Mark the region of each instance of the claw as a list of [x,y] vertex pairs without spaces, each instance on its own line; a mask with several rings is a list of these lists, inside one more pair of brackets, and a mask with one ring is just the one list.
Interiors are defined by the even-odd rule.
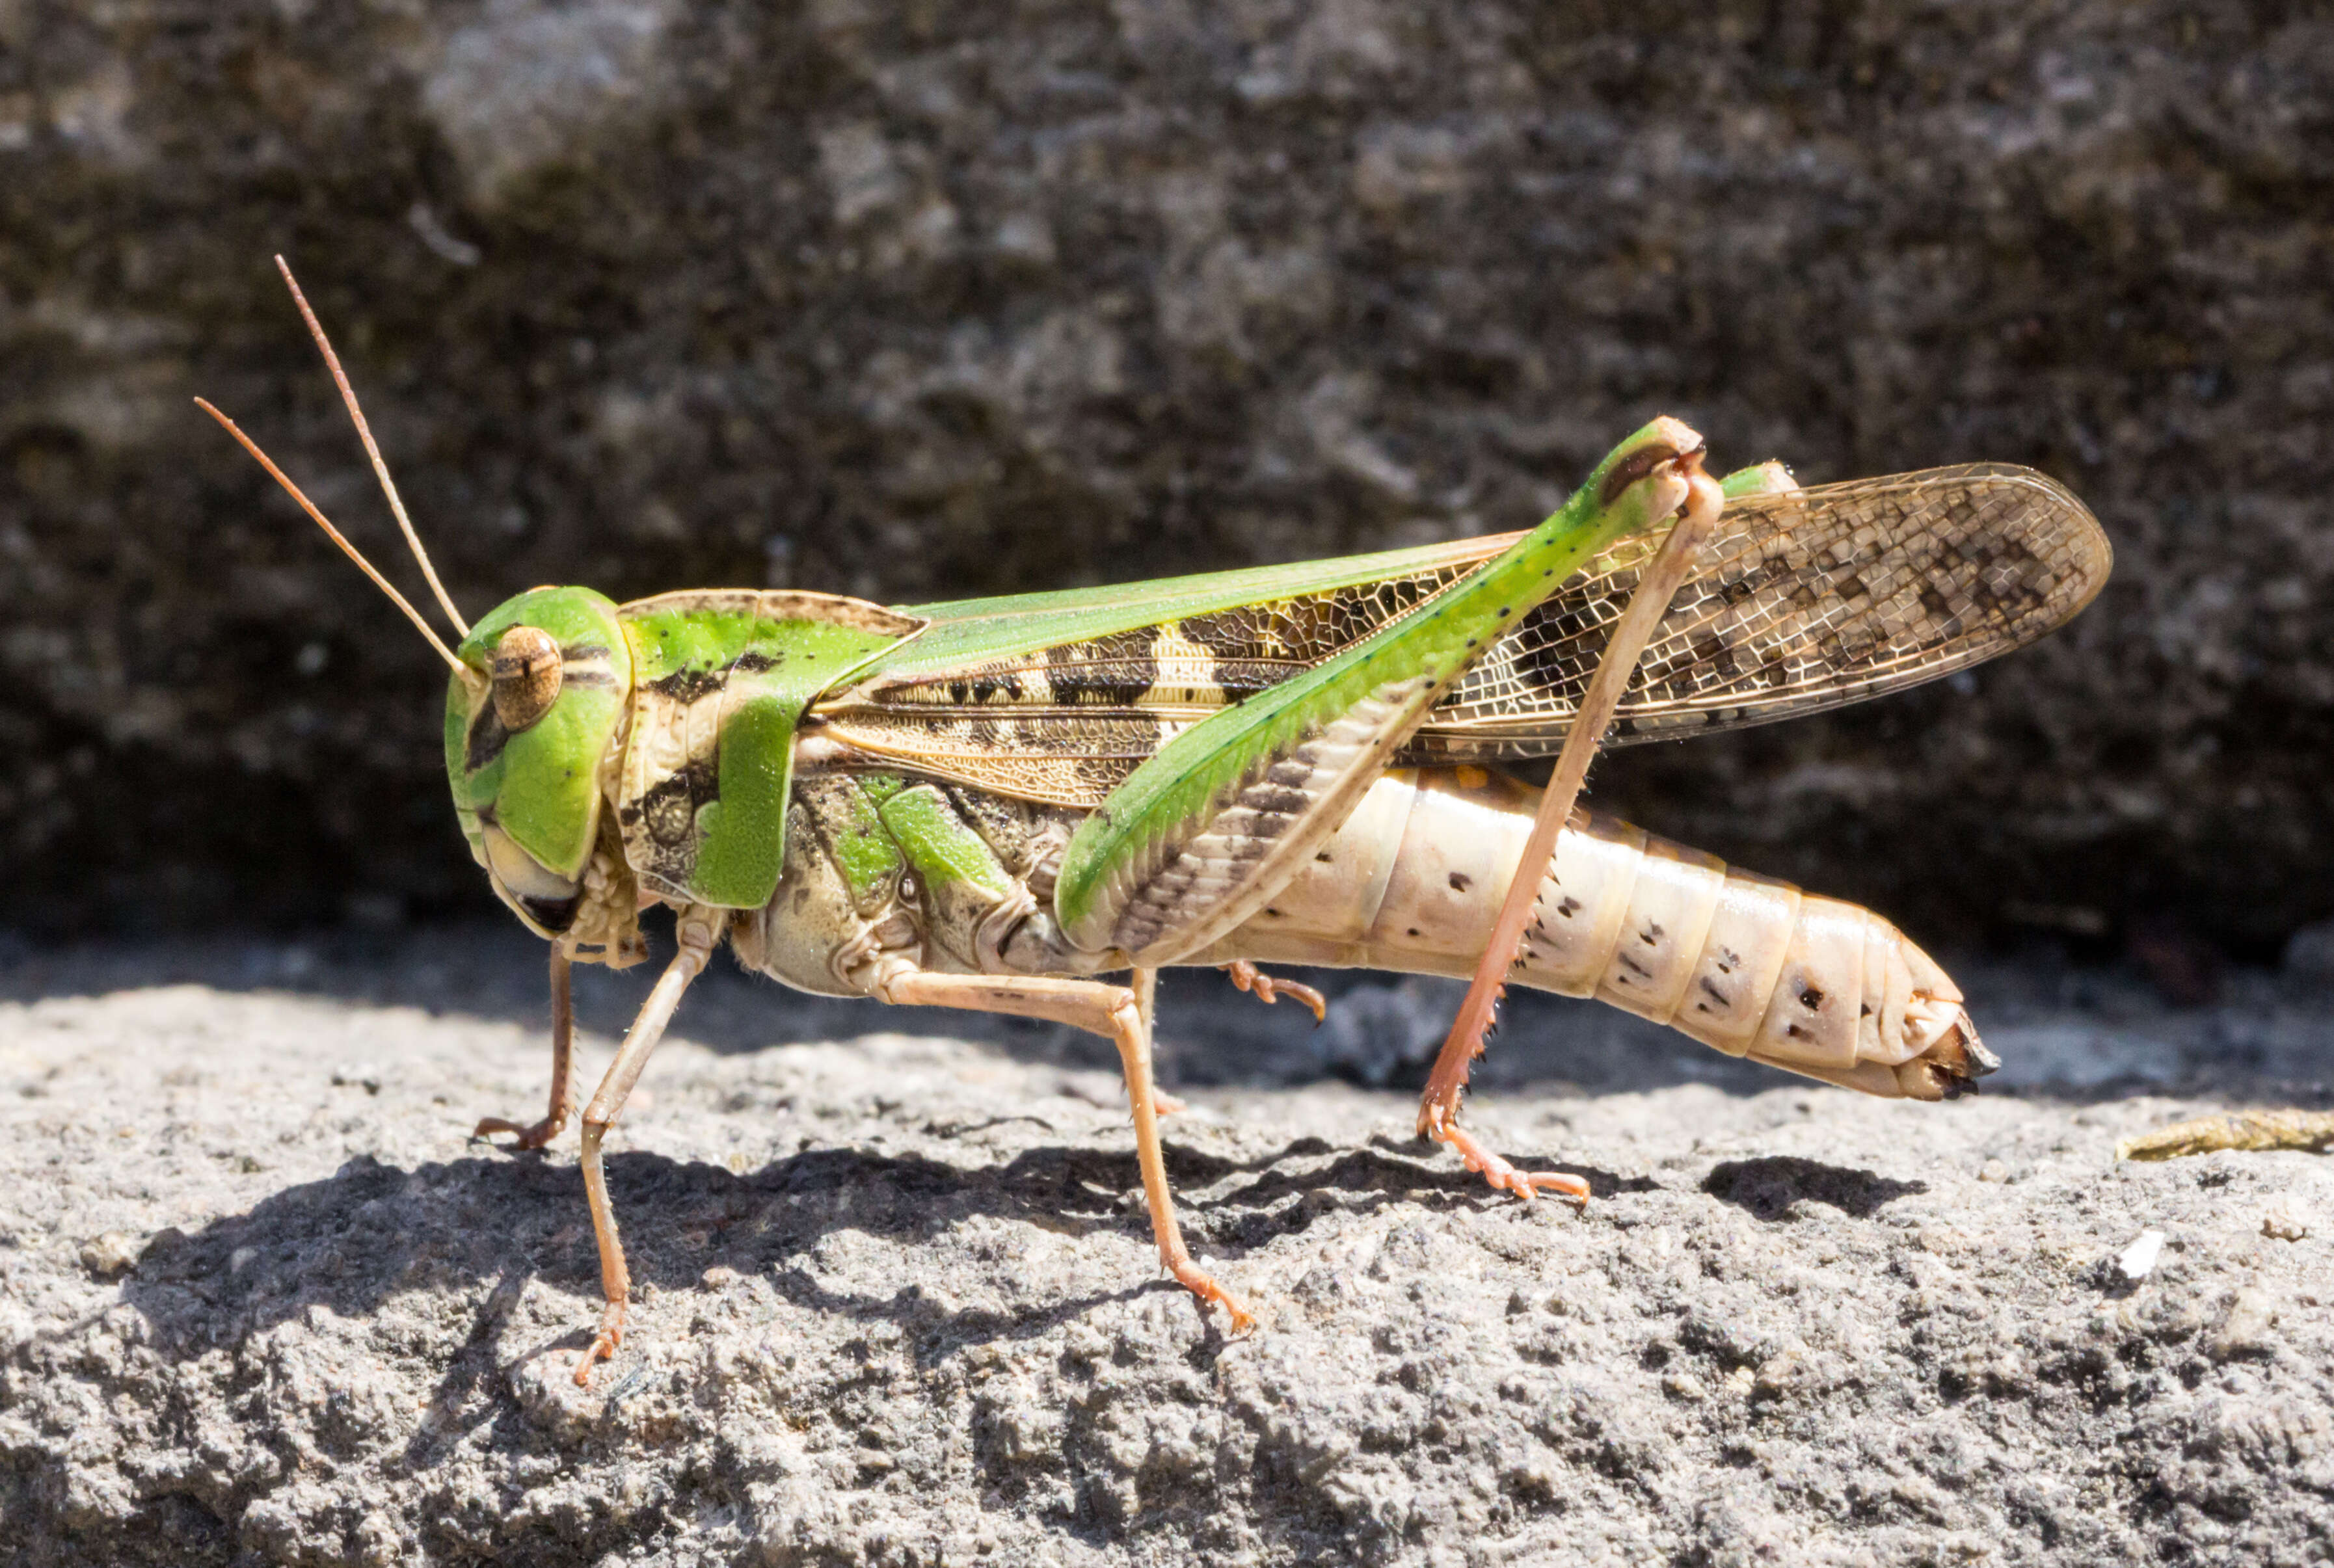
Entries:
[[1256,1330],[1256,1321],[1240,1301],[1218,1283],[1195,1263],[1188,1261],[1178,1262],[1162,1258],[1162,1264],[1172,1276],[1194,1294],[1203,1304],[1210,1303],[1222,1306],[1230,1319],[1230,1331],[1234,1336],[1244,1335]]
[[564,1130],[567,1118],[564,1112],[545,1118],[532,1124],[525,1124],[497,1117],[484,1118],[477,1122],[470,1135],[473,1140],[483,1140],[498,1133],[514,1133],[517,1136],[511,1148],[516,1150],[537,1150],[548,1146]]
[[1510,1162],[1486,1149],[1454,1121],[1435,1118],[1426,1135],[1454,1149],[1469,1169],[1482,1174],[1492,1189],[1509,1192],[1523,1201],[1530,1201],[1544,1188],[1584,1209],[1591,1194],[1588,1184],[1582,1178],[1561,1172],[1520,1170]]
[[1268,1005],[1273,1005],[1284,995],[1302,1003],[1313,1013],[1316,1025],[1326,1020],[1326,998],[1312,986],[1288,980],[1277,980],[1262,972],[1248,960],[1236,960],[1225,967],[1225,972],[1238,988],[1252,994]]
[[574,1373],[574,1380],[578,1387],[589,1389],[592,1368],[600,1361],[612,1359],[622,1342],[624,1323],[625,1307],[622,1302],[611,1302],[603,1310],[600,1328],[593,1342],[580,1357]]

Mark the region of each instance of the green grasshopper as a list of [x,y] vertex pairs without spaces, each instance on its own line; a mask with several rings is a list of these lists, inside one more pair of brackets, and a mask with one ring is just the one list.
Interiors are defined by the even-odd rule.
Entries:
[[[1429,1084],[1420,1126],[1504,1191],[1587,1196],[1577,1177],[1517,1170],[1458,1125],[1459,1100],[1500,980],[1615,1003],[1726,1052],[1880,1096],[1945,1099],[1994,1066],[1943,970],[1879,915],[1760,878],[1570,803],[1608,716],[1621,744],[1752,725],[1905,688],[2006,651],[2063,624],[2098,592],[2111,558],[2098,522],[2067,490],[2030,469],[1982,464],[1801,491],[1775,464],[1713,482],[1693,431],[1661,418],[1623,440],[1556,515],[1527,533],[1353,557],[1087,590],[892,609],[821,592],[689,590],[620,605],[586,587],[535,588],[466,627],[428,561],[328,340],[285,269],[411,549],[461,640],[452,649],[227,416],[202,403],[405,612],[451,668],[443,739],[457,819],[497,896],[550,947],[554,1011],[551,1103],[541,1121],[479,1123],[540,1149],[571,1117],[569,965],[641,961],[642,909],[671,906],[679,945],[582,1116],[582,1161],[606,1301],[577,1381],[621,1342],[630,1283],[602,1162],[602,1144],[690,984],[725,938],[743,966],[809,992],[1056,1020],[1113,1040],[1124,1063],[1153,1237],[1168,1271],[1244,1330],[1251,1318],[1182,1244],[1162,1158],[1151,1055],[1153,978],[1164,965],[1220,966],[1262,997],[1317,996],[1257,973],[1260,962],[1476,976],[1484,1004],[1454,1034]],[[1565,748],[1548,798],[1496,768]],[[1597,650],[1627,602],[1638,627]]]

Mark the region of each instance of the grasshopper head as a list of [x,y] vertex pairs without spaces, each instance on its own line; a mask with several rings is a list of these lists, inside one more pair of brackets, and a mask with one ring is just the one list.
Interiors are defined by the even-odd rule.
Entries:
[[499,897],[538,935],[557,938],[575,923],[600,830],[602,763],[618,737],[632,678],[632,658],[611,600],[587,588],[546,586],[513,597],[477,622],[457,649],[459,665],[449,686],[445,725],[446,760],[456,809],[467,839]]
[[464,833],[498,896],[539,936],[560,939],[575,957],[586,945],[597,947],[596,960],[622,967],[645,955],[637,927],[636,885],[619,852],[601,853],[601,768],[620,739],[632,678],[632,654],[611,600],[584,587],[540,587],[505,602],[474,627],[466,626],[414,529],[325,332],[279,255],[275,263],[339,387],[394,515],[439,605],[463,641],[449,649],[427,620],[234,421],[201,398],[195,401],[249,453],[399,609],[452,670],[444,733],[449,782]]

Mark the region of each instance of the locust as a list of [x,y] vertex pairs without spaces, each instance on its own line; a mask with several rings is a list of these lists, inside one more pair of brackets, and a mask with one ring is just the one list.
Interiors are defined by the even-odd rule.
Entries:
[[[1165,966],[1215,966],[1263,998],[1322,999],[1257,966],[1365,967],[1476,982],[1428,1082],[1418,1126],[1506,1193],[1587,1198],[1577,1176],[1519,1169],[1471,1136],[1458,1112],[1503,985],[1606,1000],[1731,1054],[1884,1098],[1949,1099],[1995,1066],[1946,972],[1881,915],[1739,869],[1574,803],[1596,747],[1692,736],[1820,711],[1942,678],[2059,627],[2098,594],[2112,563],[2107,536],[2080,500],[2036,470],[1986,462],[1804,489],[1771,462],[1713,479],[1700,435],[1664,416],[1620,441],[1558,512],[1528,532],[1367,554],[1114,586],[901,607],[797,590],[690,589],[621,604],[585,586],[535,587],[467,624],[430,564],[326,334],[279,256],[277,265],[345,401],[400,528],[458,640],[451,646],[228,417],[201,402],[404,612],[450,668],[442,735],[456,819],[495,893],[550,949],[552,1087],[540,1121],[482,1120],[476,1131],[542,1149],[573,1117],[571,965],[641,962],[645,909],[670,908],[677,946],[581,1116],[581,1161],[605,1301],[575,1380],[622,1344],[631,1287],[602,1147],[691,982],[725,941],[742,967],[805,992],[1052,1020],[1111,1040],[1121,1055],[1153,1236],[1167,1273],[1243,1332],[1254,1319],[1183,1243],[1162,1158],[1152,1052],[1155,975]],[[1547,790],[1517,780],[1511,765],[1558,755]]]

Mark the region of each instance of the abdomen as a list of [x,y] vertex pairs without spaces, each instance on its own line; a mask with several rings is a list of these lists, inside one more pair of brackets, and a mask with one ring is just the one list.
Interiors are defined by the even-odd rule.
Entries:
[[[1992,1066],[1948,976],[1891,923],[1865,909],[1741,871],[1605,814],[1577,811],[1546,868],[1514,983],[1568,996],[1595,997],[1679,1030],[1715,1049],[1877,1094],[1933,1100],[1953,1094]],[[1473,974],[1528,838],[1539,792],[1480,769],[1389,773],[1319,854],[1260,914],[1187,963],[1251,961],[1370,967],[1458,976]]]

